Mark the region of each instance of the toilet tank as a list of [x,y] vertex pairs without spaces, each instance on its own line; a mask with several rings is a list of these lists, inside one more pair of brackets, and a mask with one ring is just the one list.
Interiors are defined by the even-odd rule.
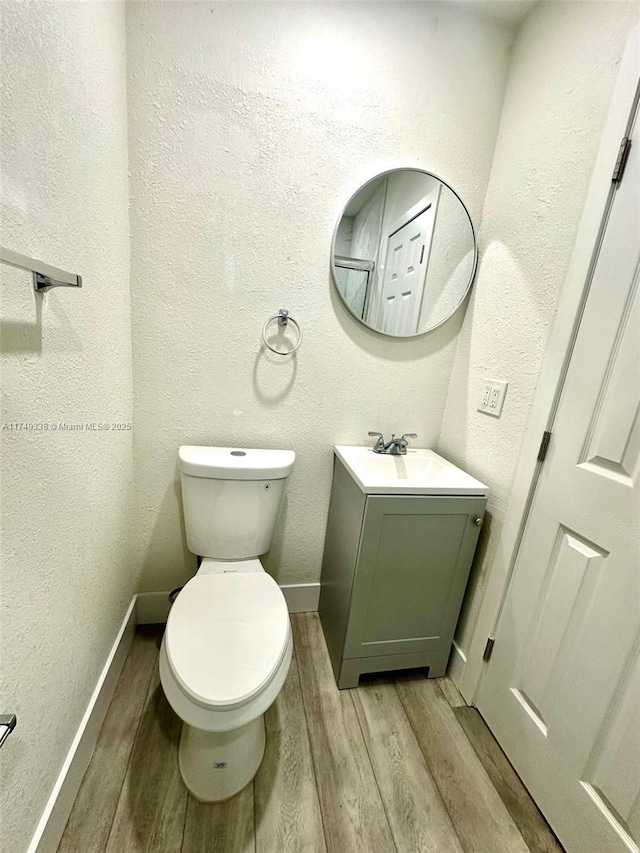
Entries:
[[181,446],[178,453],[178,465],[180,473],[187,544],[190,551],[198,555],[226,560],[249,559],[265,553],[270,547],[282,502],[286,481],[294,466],[295,452],[283,450],[262,450],[225,447]]

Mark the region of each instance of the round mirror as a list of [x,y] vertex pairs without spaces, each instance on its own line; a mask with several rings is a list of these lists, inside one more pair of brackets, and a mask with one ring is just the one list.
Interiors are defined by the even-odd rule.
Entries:
[[457,193],[446,183],[430,173],[416,169],[393,169],[370,180],[354,194],[346,206],[334,232],[331,262],[333,279],[343,304],[355,318],[371,329],[395,337],[411,337],[431,331],[446,321],[462,303],[471,285],[476,270],[477,250],[474,229],[468,210]]

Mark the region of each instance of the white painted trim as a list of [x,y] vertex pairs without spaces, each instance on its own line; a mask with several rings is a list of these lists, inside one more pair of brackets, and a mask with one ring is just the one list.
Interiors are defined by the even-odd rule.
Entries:
[[568,272],[548,348],[513,484],[504,526],[473,635],[467,653],[468,660],[456,682],[464,698],[469,704],[473,703],[484,670],[483,655],[487,637],[493,634],[502,601],[506,596],[520,531],[538,466],[536,458],[543,431],[548,428],[554,413],[556,397],[562,381],[564,367],[571,343],[592,261],[594,249],[598,242],[611,190],[611,176],[622,138],[626,133],[640,78],[640,27],[636,26],[629,36],[621,64],[583,212]]
[[[169,591],[138,593],[136,611],[138,624],[148,624],[165,623],[168,617],[170,606],[168,599]],[[284,595],[290,613],[317,611],[320,592],[320,583],[281,585],[281,589]]]
[[26,853],[54,853],[57,849],[85,772],[91,758],[97,739],[134,635],[136,620],[136,596],[134,596],[127,611],[89,702],[40,820]]
[[448,675],[456,685],[460,683],[467,661],[467,657],[455,640],[454,639],[452,646],[451,652],[448,664],[447,671]]
[[282,585],[281,589],[287,602],[289,612],[292,613],[317,611],[318,607],[320,592],[320,582],[302,584]]

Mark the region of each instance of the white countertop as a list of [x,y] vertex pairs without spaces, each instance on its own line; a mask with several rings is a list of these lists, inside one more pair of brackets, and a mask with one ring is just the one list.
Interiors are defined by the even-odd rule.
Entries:
[[367,494],[410,495],[486,496],[489,491],[488,487],[431,450],[408,447],[406,455],[376,454],[370,446],[334,446],[334,452],[343,463],[362,491]]

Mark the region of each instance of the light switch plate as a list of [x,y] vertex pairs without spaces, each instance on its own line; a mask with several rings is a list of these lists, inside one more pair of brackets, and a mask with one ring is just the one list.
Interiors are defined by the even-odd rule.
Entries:
[[503,407],[508,383],[504,381],[485,378],[482,382],[481,391],[478,407],[478,411],[491,415],[495,417],[500,417]]

